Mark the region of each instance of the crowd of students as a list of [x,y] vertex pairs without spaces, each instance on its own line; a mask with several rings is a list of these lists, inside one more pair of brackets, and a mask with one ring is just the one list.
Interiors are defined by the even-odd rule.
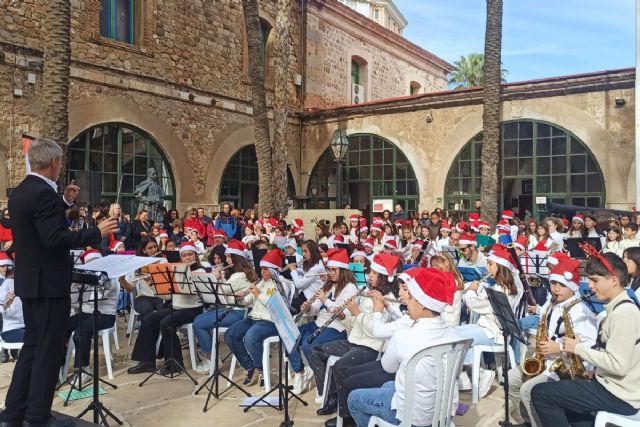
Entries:
[[[298,313],[302,345],[288,357],[294,375],[293,391],[298,394],[314,389],[319,415],[340,414],[344,425],[366,426],[372,414],[399,425],[404,403],[405,373],[409,359],[431,343],[472,339],[472,345],[503,345],[502,333],[485,291],[489,287],[505,294],[522,327],[547,333],[538,337],[534,357],[542,367],[534,373],[523,372],[521,365],[510,368],[512,414],[522,425],[547,426],[589,425],[598,409],[632,416],[640,407],[640,398],[634,385],[640,380],[640,311],[632,294],[640,288],[640,241],[636,237],[640,217],[576,215],[569,221],[555,218],[521,220],[507,210],[494,228],[476,212],[454,222],[442,209],[412,219],[397,208],[369,221],[356,214],[341,222],[315,221],[315,236],[305,236],[303,220],[237,212],[227,204],[213,220],[201,209],[191,209],[180,219],[177,210],[169,211],[163,224],[151,224],[144,210],[130,223],[116,203],[87,219],[69,212],[71,229],[112,216],[120,218],[119,231],[103,241],[102,248],[88,248],[77,262],[87,262],[110,253],[135,252],[138,256],[161,257],[174,250],[192,273],[212,271],[237,308],[231,310],[208,307],[195,295],[175,295],[172,305],[155,293],[149,278],[140,272],[116,280],[101,306],[101,329],[114,326],[117,306],[124,311],[134,309],[142,323],[130,358],[138,363],[127,371],[131,374],[155,371],[157,358],[165,358],[162,374],[175,373],[177,365],[165,363],[170,358],[183,361],[177,327],[192,322],[201,353],[196,372],[210,372],[214,325],[226,328],[223,341],[245,372],[243,385],[263,384],[263,340],[278,334],[267,308],[269,296],[281,293],[293,313]],[[433,361],[418,369],[412,426],[431,425],[436,394]],[[600,244],[602,251],[589,257],[585,270],[592,297],[606,305],[598,316],[582,303],[580,263],[566,252],[571,238]],[[547,260],[549,286],[542,299],[531,303],[531,290],[517,268],[521,258],[534,254]],[[2,339],[16,339],[20,325],[15,320],[20,301],[11,294],[9,274],[0,291],[4,321]],[[474,366],[470,349],[456,383],[462,392],[471,389],[470,373],[478,368],[480,397],[489,393],[495,378],[495,370]],[[90,344],[91,328],[84,309],[71,318],[67,332]],[[567,380],[554,367],[560,359],[573,370],[579,363],[588,376]],[[90,347],[84,343],[76,354],[76,367],[88,367]],[[487,271],[480,280],[464,280],[462,268]],[[341,357],[332,367],[329,384],[324,384],[329,357]],[[570,319],[573,337],[567,337],[566,319]],[[163,342],[155,349],[160,333]],[[325,424],[336,425],[336,417]]]

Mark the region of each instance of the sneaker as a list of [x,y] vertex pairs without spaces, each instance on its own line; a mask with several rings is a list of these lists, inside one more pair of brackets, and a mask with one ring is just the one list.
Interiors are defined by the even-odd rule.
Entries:
[[257,377],[254,374],[255,370],[254,369],[250,369],[246,371],[245,380],[244,378],[243,385],[246,386],[250,386],[254,384]]
[[324,399],[325,398],[321,395],[316,394],[315,397],[315,403],[318,405],[322,405]]
[[314,371],[307,367],[306,366],[302,374],[302,385],[301,392],[304,392],[310,389],[311,385],[311,381],[314,376]]
[[93,381],[93,375],[89,374],[91,373],[83,372],[81,375],[81,381],[82,387],[84,387]]
[[495,377],[495,371],[482,369],[479,376],[479,398],[485,397],[488,393],[492,385],[493,381]]
[[211,364],[210,360],[205,358],[197,365],[195,371],[197,372],[204,373],[208,373],[210,369]]
[[297,373],[294,374],[293,382],[293,386],[291,390],[294,394],[301,394],[303,389],[303,380],[304,370],[303,372]]
[[472,389],[472,385],[467,373],[463,370],[458,378],[458,389],[461,391],[467,391]]

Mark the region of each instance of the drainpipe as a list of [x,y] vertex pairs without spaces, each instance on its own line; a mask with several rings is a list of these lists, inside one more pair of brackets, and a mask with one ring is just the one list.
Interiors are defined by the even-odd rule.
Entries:
[[635,209],[640,209],[640,108],[638,105],[637,100],[640,78],[640,66],[639,62],[640,58],[640,0],[636,0],[636,60],[635,77],[634,96],[636,100],[635,105],[635,188]]

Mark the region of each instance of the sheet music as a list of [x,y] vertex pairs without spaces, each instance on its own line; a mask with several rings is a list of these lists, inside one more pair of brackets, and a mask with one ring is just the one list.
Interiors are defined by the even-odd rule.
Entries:
[[[191,276],[192,282],[199,295],[204,303],[213,304],[217,304],[216,295],[213,290],[218,288],[217,280],[213,273],[193,273]],[[218,293],[220,304],[227,304],[226,296]]]
[[284,300],[278,292],[274,292],[268,300],[266,306],[275,325],[278,331],[278,333],[288,353],[293,352],[300,333],[290,312],[286,305]]
[[109,279],[116,279],[143,267],[159,261],[159,258],[147,257],[143,257],[131,255],[120,255],[112,254],[96,260],[88,264],[75,266],[76,269],[81,270],[105,272]]

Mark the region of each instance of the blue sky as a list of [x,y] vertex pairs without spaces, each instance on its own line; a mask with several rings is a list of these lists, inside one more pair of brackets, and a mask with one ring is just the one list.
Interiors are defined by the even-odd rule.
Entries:
[[[502,57],[503,65],[508,71],[506,78],[510,82],[611,69],[630,67],[635,64],[635,1],[629,0],[504,0]],[[394,0],[409,22],[403,36],[451,63],[463,55],[474,52],[483,53],[485,18],[485,0]]]

